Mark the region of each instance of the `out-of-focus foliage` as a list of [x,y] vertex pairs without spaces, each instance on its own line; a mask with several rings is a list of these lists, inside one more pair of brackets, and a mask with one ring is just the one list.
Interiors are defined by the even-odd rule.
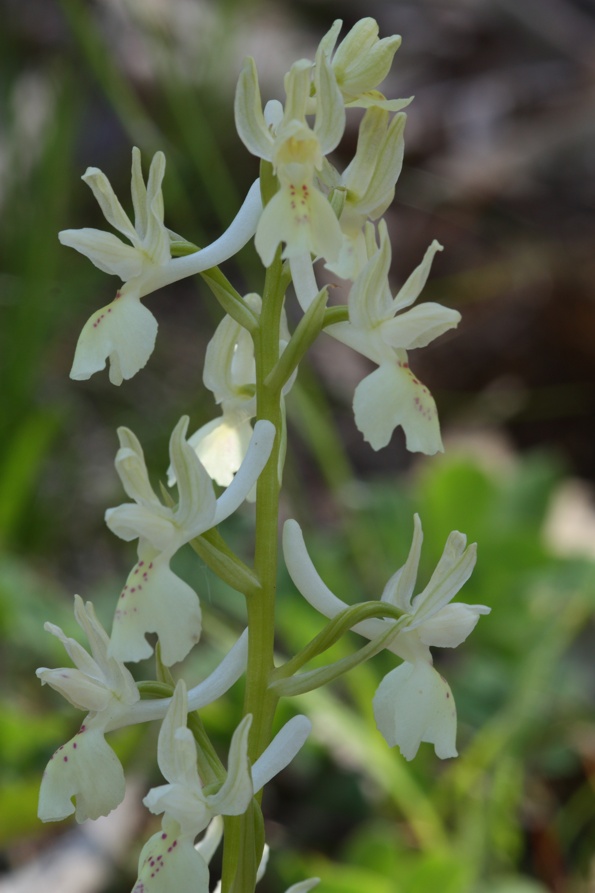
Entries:
[[[79,717],[49,691],[41,693],[33,669],[63,662],[63,650],[41,627],[49,617],[73,635],[72,591],[94,600],[106,624],[131,555],[103,529],[103,511],[122,498],[113,464],[118,423],[132,427],[162,467],[167,436],[182,412],[190,412],[196,428],[215,413],[200,387],[204,349],[219,313],[190,281],[148,299],[161,323],[157,349],[144,373],[117,390],[102,376],[75,385],[67,377],[78,332],[92,310],[111,298],[116,283],[56,242],[59,228],[100,225],[96,204],[79,178],[89,164],[104,168],[120,195],[128,191],[130,144],[139,144],[146,160],[158,148],[168,155],[165,195],[167,224],[200,245],[219,233],[233,215],[257,168],[234,134],[231,98],[243,54],[257,54],[267,96],[277,95],[289,61],[309,53],[335,17],[377,16],[382,34],[400,32],[404,39],[395,62],[396,95],[417,95],[409,111],[406,161],[391,219],[397,279],[410,272],[434,236],[446,246],[426,295],[461,310],[465,321],[456,336],[428,350],[419,374],[433,388],[447,427],[505,426],[518,446],[557,445],[568,468],[592,478],[594,470],[595,316],[593,260],[595,181],[592,51],[595,23],[592,6],[579,0],[510,2],[293,3],[102,0],[0,0],[0,670],[5,684],[0,697],[0,839],[4,842],[8,884],[16,882],[38,851],[63,852],[64,828],[41,827],[35,817],[39,777],[50,752],[73,732]],[[374,732],[370,700],[391,659],[381,655],[334,689],[299,699],[315,722],[314,743],[267,795],[268,835],[274,852],[262,893],[318,873],[326,893],[425,893],[436,888],[447,893],[580,893],[595,870],[593,647],[594,571],[587,559],[556,557],[541,535],[550,497],[562,474],[556,462],[533,455],[491,474],[482,463],[455,453],[418,465],[408,483],[393,476],[407,464],[400,439],[378,456],[368,450],[354,428],[349,405],[354,384],[367,370],[327,338],[288,405],[294,442],[288,458],[288,513],[299,518],[324,580],[347,600],[376,596],[407,553],[414,510],[423,516],[426,574],[436,561],[448,532],[456,527],[480,543],[479,562],[464,599],[493,606],[464,647],[436,655],[456,694],[461,758],[439,765],[427,747],[408,765]],[[226,592],[187,555],[180,571],[194,576],[205,606],[205,651],[188,670],[199,676],[229,640],[223,620],[242,617],[240,600]],[[284,579],[281,586],[279,650],[297,648],[319,629],[320,621]],[[150,817],[136,806],[109,881],[97,880],[96,890],[127,891]],[[145,787],[154,775],[154,742],[138,753],[139,728],[113,737]],[[225,749],[241,694],[236,692],[204,715]],[[254,254],[245,250],[231,274],[242,289],[256,288]],[[228,534],[239,541],[251,528],[241,517]],[[70,858],[80,861],[85,842],[78,836]]]

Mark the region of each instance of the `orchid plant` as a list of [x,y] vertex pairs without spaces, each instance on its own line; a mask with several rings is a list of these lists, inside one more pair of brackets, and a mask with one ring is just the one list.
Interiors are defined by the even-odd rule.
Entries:
[[[464,641],[488,607],[451,602],[473,572],[476,551],[460,532],[452,532],[428,585],[414,596],[422,542],[421,521],[414,516],[412,545],[406,563],[389,579],[380,598],[346,603],[328,589],[311,560],[298,522],[286,520],[283,537],[284,562],[299,594],[327,620],[320,633],[294,656],[281,659],[274,652],[279,542],[279,505],[286,448],[285,402],[304,356],[317,337],[334,337],[376,365],[354,390],[355,423],[375,451],[388,445],[395,427],[403,427],[408,450],[432,454],[443,449],[435,402],[409,366],[409,354],[458,324],[459,313],[432,302],[417,303],[440,245],[435,240],[395,296],[390,285],[391,247],[384,215],[393,198],[402,163],[406,99],[387,99],[377,88],[389,71],[401,38],[379,38],[377,23],[369,17],[357,23],[337,47],[342,22],[336,21],[311,59],[297,60],[285,76],[285,101],[261,102],[256,63],[248,58],[239,77],[234,110],[238,132],[249,152],[261,159],[260,174],[226,233],[201,250],[166,227],[162,191],[166,157],[156,152],[145,184],[139,149],[132,149],[132,222],[102,171],[90,167],[84,175],[108,223],[122,236],[90,228],[61,231],[59,240],[122,281],[112,302],[89,317],[76,346],[71,378],[86,379],[109,364],[110,381],[118,386],[144,368],[153,350],[159,325],[141,298],[184,277],[200,273],[225,313],[205,353],[204,380],[222,414],[188,437],[188,417],[182,417],[171,432],[168,480],[178,495],[153,490],[141,445],[132,431],[120,427],[115,466],[129,501],[106,510],[105,523],[120,539],[138,542],[136,561],[117,599],[110,634],[100,624],[91,605],[75,595],[74,614],[89,643],[90,651],[49,622],[45,628],[62,642],[75,668],[38,669],[38,676],[86,714],[76,735],[54,753],[42,778],[38,815],[45,822],[75,814],[77,822],[107,814],[124,799],[124,770],[105,737],[114,729],[145,722],[161,722],[156,759],[165,782],[149,791],[143,801],[149,811],[161,816],[161,827],[141,849],[134,893],[208,893],[210,859],[223,838],[223,867],[219,893],[252,893],[268,859],[260,804],[262,788],[295,757],[310,733],[310,720],[299,714],[275,732],[278,702],[328,683],[387,648],[400,663],[381,681],[372,704],[378,731],[410,761],[425,741],[441,759],[456,757],[456,709],[450,687],[434,668],[430,647],[455,647]],[[201,647],[201,608],[198,594],[169,567],[173,556],[188,543],[218,577],[246,598],[246,628],[213,672],[201,681],[187,680],[180,665],[192,649]],[[245,677],[244,703],[224,766],[202,721],[200,711]],[[252,239],[266,270],[261,294],[240,295],[218,267]],[[255,501],[254,559],[247,565],[227,544],[218,526],[247,500]],[[359,134],[354,159],[341,171],[328,157],[342,140],[347,114],[359,115]],[[304,668],[352,630],[368,642],[347,656],[309,670]],[[155,655],[156,682],[137,683],[128,665]],[[328,283],[338,276],[349,290],[348,304],[328,306]],[[291,332],[284,312],[290,282],[297,298],[299,322]],[[295,884],[287,893],[305,893],[318,883],[315,877]]]

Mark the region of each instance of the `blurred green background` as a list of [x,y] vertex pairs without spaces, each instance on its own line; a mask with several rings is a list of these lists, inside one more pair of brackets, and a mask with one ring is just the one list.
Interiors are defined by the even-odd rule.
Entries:
[[[35,816],[39,777],[51,752],[74,732],[80,718],[60,698],[40,689],[33,669],[63,664],[64,650],[41,629],[48,618],[73,634],[72,593],[92,598],[106,624],[134,553],[105,530],[102,513],[123,499],[113,467],[117,425],[126,424],[141,437],[151,468],[164,477],[169,433],[183,411],[197,428],[217,412],[201,384],[203,352],[221,312],[199,282],[187,281],[146,299],[161,325],[156,350],[145,370],[117,390],[103,373],[82,384],[67,379],[76,339],[90,313],[111,299],[116,282],[56,241],[59,229],[105,225],[90,192],[79,178],[89,164],[103,169],[128,208],[130,147],[166,151],[166,224],[197,244],[206,244],[230,222],[258,168],[234,133],[233,88],[244,54],[256,56],[264,97],[281,96],[281,77],[293,60],[308,55],[337,16],[348,26],[365,14],[377,17],[382,35],[401,33],[404,39],[385,90],[388,96],[417,96],[408,113],[406,162],[388,218],[397,283],[417,264],[432,237],[445,244],[424,297],[461,309],[464,321],[456,332],[411,357],[415,370],[437,397],[447,448],[446,457],[408,457],[399,431],[386,451],[371,453],[354,426],[350,404],[354,386],[368,370],[367,362],[324,338],[289,399],[290,438],[285,515],[299,518],[323,578],[348,602],[376,596],[407,553],[414,510],[421,514],[426,536],[421,581],[426,581],[452,528],[479,542],[479,562],[462,598],[494,609],[457,652],[436,652],[436,663],[453,688],[459,712],[459,759],[440,764],[426,744],[411,765],[384,745],[371,716],[372,693],[393,662],[383,655],[333,688],[284,707],[309,712],[315,725],[311,743],[266,795],[267,835],[273,851],[262,893],[317,873],[325,893],[539,893],[586,893],[595,889],[595,766],[594,682],[595,530],[592,485],[595,469],[595,113],[595,10],[590,0],[407,0],[400,2],[250,2],[246,0],[0,0],[0,617],[2,690],[0,708],[0,891],[125,893],[134,883],[138,851],[156,823],[139,803],[149,784],[156,783],[155,735],[136,728],[111,737],[131,774],[132,796],[121,811],[92,825],[41,826]],[[190,554],[181,554],[178,569],[200,592],[206,618],[204,644],[185,666],[189,678],[201,678],[241,627],[243,606]],[[299,649],[322,625],[284,576],[280,585],[279,652]],[[242,700],[239,691],[204,714],[224,752]],[[242,291],[260,289],[258,266],[249,248],[225,270]],[[228,524],[227,535],[249,558],[251,516],[249,508]],[[355,149],[356,112],[340,149],[347,161]]]

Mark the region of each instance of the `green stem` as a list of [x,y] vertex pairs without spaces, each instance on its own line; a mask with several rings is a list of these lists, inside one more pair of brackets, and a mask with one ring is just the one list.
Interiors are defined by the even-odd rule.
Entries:
[[[280,387],[264,384],[279,358],[280,323],[283,304],[285,280],[279,250],[275,259],[267,270],[259,328],[253,334],[255,350],[257,418],[271,420],[277,432],[271,455],[257,483],[254,571],[261,588],[246,598],[249,638],[244,707],[244,715],[253,714],[249,745],[249,757],[253,763],[271,742],[273,722],[278,696],[268,688],[274,669],[275,606],[278,562],[278,524],[280,481],[280,451],[284,423]],[[226,820],[221,893],[254,893],[256,872],[262,851],[262,840],[254,832],[254,814],[250,811],[234,820]]]

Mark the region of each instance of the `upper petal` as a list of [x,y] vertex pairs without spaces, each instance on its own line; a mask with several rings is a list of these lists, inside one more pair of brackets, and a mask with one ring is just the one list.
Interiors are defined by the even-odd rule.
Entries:
[[91,189],[107,221],[116,229],[128,238],[136,247],[140,246],[137,233],[128,216],[122,207],[108,179],[102,171],[94,167],[88,167],[82,178]]
[[321,153],[326,155],[335,149],[341,140],[345,126],[345,110],[342,95],[336,80],[334,72],[325,54],[319,51],[316,58],[315,75],[316,97],[316,115],[314,131],[319,140]]
[[247,56],[238,81],[234,105],[236,126],[240,138],[251,153],[266,160],[272,161],[273,139],[265,122],[262,107],[256,66],[253,58]]
[[427,249],[421,263],[415,269],[410,275],[397,294],[394,299],[393,306],[393,313],[403,309],[413,303],[418,297],[426,283],[434,257],[436,253],[443,250],[443,246],[438,242],[434,240]]
[[388,580],[380,600],[390,603],[407,614],[411,611],[411,598],[416,582],[423,539],[423,534],[419,514],[414,514],[414,529],[411,547],[406,563]]
[[466,537],[458,531],[453,531],[447,539],[443,553],[426,587],[413,599],[413,608],[416,615],[412,626],[417,626],[434,615],[450,602],[469,578],[475,566],[476,560],[476,544],[467,545]]

